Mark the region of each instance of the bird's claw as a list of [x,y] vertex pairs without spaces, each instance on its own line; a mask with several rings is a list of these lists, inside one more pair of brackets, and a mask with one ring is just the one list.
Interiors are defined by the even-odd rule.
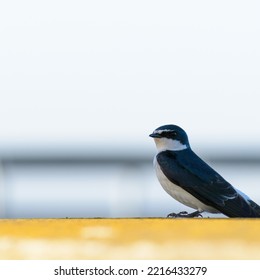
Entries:
[[169,218],[178,218],[185,217],[188,213],[189,212],[183,211],[182,212],[175,214],[177,213],[171,213],[166,216]]
[[176,214],[177,213],[171,213],[166,216],[169,218],[188,218],[201,217],[201,218],[204,216],[202,216],[200,211],[196,211],[189,214],[188,212],[184,211],[181,212]]

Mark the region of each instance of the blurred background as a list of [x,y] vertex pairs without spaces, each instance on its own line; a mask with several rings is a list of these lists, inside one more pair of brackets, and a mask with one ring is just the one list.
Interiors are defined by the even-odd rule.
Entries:
[[191,210],[175,201],[162,189],[156,178],[152,163],[156,150],[152,139],[147,136],[158,126],[171,123],[179,125],[188,133],[192,149],[235,186],[260,203],[260,112],[259,108],[260,78],[260,3],[256,1],[147,1],[142,0],[120,1],[72,1],[50,0],[43,1],[13,1],[0,2],[0,218],[92,217],[164,217],[172,211]]

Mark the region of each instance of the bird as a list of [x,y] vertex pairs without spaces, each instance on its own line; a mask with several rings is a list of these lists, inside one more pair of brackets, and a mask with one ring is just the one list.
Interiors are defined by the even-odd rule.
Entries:
[[217,213],[221,213],[230,218],[255,218],[260,217],[260,206],[245,194],[241,191],[234,187],[195,153],[191,148],[187,134],[182,128],[176,125],[171,124],[158,127],[149,136],[153,138],[156,144],[157,152],[154,158],[154,166],[158,180],[166,192],[176,200],[185,205],[196,210],[188,214],[186,210],[179,213],[171,213],[166,217],[177,218],[186,218],[203,217],[202,212]]

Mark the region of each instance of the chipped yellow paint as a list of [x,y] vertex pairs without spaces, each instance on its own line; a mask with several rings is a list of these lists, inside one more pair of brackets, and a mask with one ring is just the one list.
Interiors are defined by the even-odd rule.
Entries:
[[260,259],[260,219],[162,219],[154,218],[146,219],[135,219],[34,219],[0,220],[0,259]]

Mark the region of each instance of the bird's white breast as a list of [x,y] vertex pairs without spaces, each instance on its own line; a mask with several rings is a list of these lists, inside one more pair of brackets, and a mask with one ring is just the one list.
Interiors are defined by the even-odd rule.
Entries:
[[154,165],[156,172],[157,177],[164,190],[175,199],[181,203],[187,206],[195,209],[201,211],[205,211],[213,213],[218,213],[219,211],[201,202],[196,198],[182,188],[178,186],[173,183],[165,176],[160,167],[155,156],[154,161]]

